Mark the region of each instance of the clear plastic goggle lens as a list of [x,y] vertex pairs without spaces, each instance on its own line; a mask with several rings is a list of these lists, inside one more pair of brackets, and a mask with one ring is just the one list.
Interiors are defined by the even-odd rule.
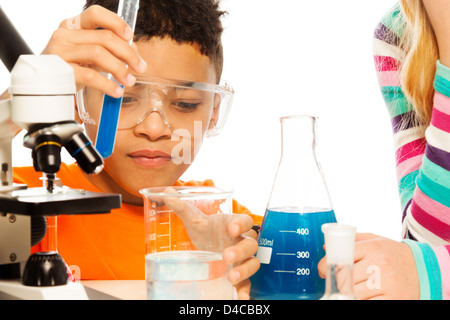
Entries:
[[[158,112],[165,125],[172,128],[182,128],[189,125],[195,121],[208,121],[206,136],[214,136],[220,132],[228,115],[234,95],[233,89],[228,84],[220,85],[155,77],[137,77],[136,85],[126,89],[123,97],[118,126],[118,130],[130,129],[142,122],[153,112]],[[85,93],[76,95],[79,114],[84,123],[91,125],[98,125],[98,117],[101,106],[95,98]]]

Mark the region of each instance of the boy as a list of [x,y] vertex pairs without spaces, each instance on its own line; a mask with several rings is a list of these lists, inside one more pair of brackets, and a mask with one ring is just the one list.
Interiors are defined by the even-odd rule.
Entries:
[[[122,208],[105,215],[59,216],[58,221],[58,250],[69,265],[78,265],[82,279],[144,279],[144,235],[142,199],[138,191],[145,187],[180,185],[212,185],[212,181],[196,182],[184,182],[178,179],[189,166],[191,161],[175,162],[172,153],[179,141],[173,138],[178,128],[196,137],[195,121],[201,124],[201,135],[213,127],[220,102],[210,96],[203,99],[197,96],[188,101],[175,99],[169,95],[181,83],[186,87],[207,84],[216,89],[222,72],[223,56],[220,38],[223,30],[219,18],[223,15],[215,0],[199,0],[141,1],[134,37],[135,45],[129,46],[128,42],[133,36],[129,27],[116,14],[118,1],[106,0],[88,0],[84,11],[78,17],[64,21],[53,35],[43,53],[48,54],[57,54],[73,66],[78,89],[86,88],[86,104],[91,116],[98,113],[103,92],[116,98],[124,94],[123,105],[113,154],[105,160],[105,169],[99,175],[85,175],[76,164],[61,166],[58,176],[65,186],[92,191],[118,193],[122,195]],[[238,243],[224,252],[224,261],[235,266],[229,273],[229,279],[237,287],[239,298],[248,298],[250,283],[248,279],[259,267],[259,261],[253,256],[257,249],[255,232],[251,228],[254,223],[261,223],[257,217],[253,220],[245,214],[235,216],[229,227],[230,236],[240,239]],[[34,172],[33,168],[14,168],[15,181],[25,183],[30,187],[41,186],[40,173]],[[147,111],[143,114],[133,114],[127,110],[140,109],[136,93],[138,88],[145,88]],[[191,150],[183,150],[183,158],[188,152],[192,161],[202,140],[194,139]],[[110,73],[125,86],[125,90],[102,75],[99,71]],[[91,139],[95,140],[96,125],[86,124],[86,130]],[[234,213],[250,213],[247,209],[234,202]],[[149,77],[158,77],[159,83],[149,82]],[[165,106],[168,99],[175,101],[170,107]],[[182,79],[175,83],[169,79]]]

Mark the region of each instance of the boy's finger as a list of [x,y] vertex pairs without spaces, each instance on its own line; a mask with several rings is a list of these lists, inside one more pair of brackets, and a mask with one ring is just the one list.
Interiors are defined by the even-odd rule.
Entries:
[[[89,66],[95,69],[101,70],[107,73],[111,73],[115,78],[118,81],[125,86],[129,87],[133,86],[136,80],[134,76],[128,70],[123,62],[119,60],[103,47],[94,45],[79,45],[73,50],[65,52],[61,56],[66,61],[81,64],[79,65]],[[95,52],[95,54],[91,53]]]
[[260,264],[259,260],[255,257],[250,257],[252,258],[249,258],[244,262],[236,266],[229,271],[228,276],[229,281],[234,285],[238,284],[240,282],[249,278],[259,270]]
[[127,41],[131,40],[133,36],[133,33],[129,25],[115,13],[101,6],[97,5],[93,5],[88,8],[81,13],[79,17],[71,18],[63,21],[60,25],[60,27],[67,28],[71,28],[71,26],[75,26],[75,29],[79,25],[83,29],[95,29],[100,28],[107,29],[112,31],[118,35],[123,39]]
[[251,284],[249,279],[247,279],[245,280],[240,282],[236,285],[235,286],[238,296],[238,299],[241,300],[249,300],[250,298],[250,292]]
[[234,215],[230,216],[231,220],[229,223],[228,227],[228,231],[229,235],[233,238],[237,237],[247,232],[251,229],[253,225],[253,221],[251,217],[249,215],[243,214],[232,214]]
[[172,197],[168,196],[163,198],[164,203],[181,219],[186,226],[190,225],[193,223],[197,223],[205,219],[206,215],[199,210],[199,209],[185,201],[175,198],[177,197]]
[[255,255],[258,249],[257,240],[250,238],[242,238],[238,243],[225,249],[223,253],[224,261],[228,264],[232,264],[240,262],[245,260]]
[[124,62],[136,72],[141,73],[146,70],[146,63],[140,56],[137,51],[137,46],[131,46],[126,42],[109,30],[82,30],[75,32],[65,29],[58,29],[53,35],[54,39],[61,42],[65,42],[70,41],[70,44],[75,46],[77,50],[66,50],[69,51],[80,51],[79,46],[90,46],[93,48],[97,48],[97,51],[90,50],[86,53],[91,56],[91,59],[104,60],[105,56],[100,53],[102,52],[96,52],[102,47],[120,62]]
[[84,67],[77,64],[71,64],[74,70],[74,74],[77,81],[77,90],[78,90],[85,86],[101,91],[112,97],[118,98],[123,95],[123,89],[112,81],[103,76],[98,72],[90,68]]

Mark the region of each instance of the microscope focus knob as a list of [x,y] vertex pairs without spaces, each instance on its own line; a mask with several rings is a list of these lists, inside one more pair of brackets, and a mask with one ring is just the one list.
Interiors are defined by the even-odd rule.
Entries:
[[49,252],[39,252],[35,253],[29,257],[25,266],[24,273],[22,279],[22,284],[29,286],[55,286],[67,284],[68,278],[67,267],[62,257],[56,251],[51,251]]

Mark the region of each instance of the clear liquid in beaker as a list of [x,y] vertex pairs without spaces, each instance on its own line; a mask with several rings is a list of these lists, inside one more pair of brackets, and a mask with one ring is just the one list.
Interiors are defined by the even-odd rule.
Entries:
[[295,208],[279,208],[266,211],[263,227],[258,239],[259,248],[257,256],[261,263],[260,270],[252,277],[251,298],[256,299],[280,299],[285,300],[318,299],[324,294],[325,280],[319,277],[317,266],[319,261],[325,254],[323,247],[324,238],[320,228],[323,223],[336,221],[334,211],[319,209],[303,212]]
[[221,253],[191,250],[193,251],[170,251],[151,254],[146,255],[146,265],[147,299],[152,300],[229,300],[233,298],[233,288],[227,277],[228,266],[223,262]]

